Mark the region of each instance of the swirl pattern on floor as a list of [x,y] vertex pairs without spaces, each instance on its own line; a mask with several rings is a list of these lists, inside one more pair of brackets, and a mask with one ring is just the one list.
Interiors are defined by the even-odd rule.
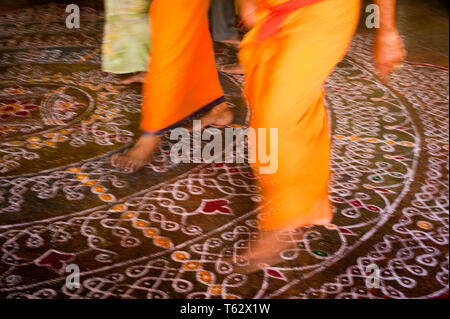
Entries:
[[[174,143],[166,134],[152,162],[138,173],[125,174],[108,165],[108,156],[130,146],[139,132],[141,89],[139,85],[116,85],[117,78],[100,71],[100,46],[103,17],[101,12],[83,7],[81,29],[66,29],[64,22],[64,7],[43,6],[0,14],[0,296],[6,298],[415,298],[435,298],[448,292],[448,150],[448,70],[434,65],[408,63],[394,75],[390,85],[382,84],[374,75],[371,63],[371,36],[357,35],[349,52],[326,83],[327,105],[331,121],[333,142],[332,178],[330,192],[335,217],[331,225],[306,227],[302,232],[289,232],[278,240],[293,242],[296,247],[282,252],[284,262],[248,276],[236,272],[226,259],[244,251],[249,240],[255,240],[259,220],[257,215],[262,203],[255,177],[247,164],[196,163],[175,164],[170,161],[169,150]],[[235,118],[234,127],[246,127],[250,112],[242,96],[243,77],[221,74],[220,78]],[[225,65],[236,62],[236,48],[216,44],[217,65]],[[66,267],[69,263],[79,265],[81,286],[73,290],[66,288]],[[366,288],[367,266],[372,264],[379,266],[381,285],[380,289]],[[227,145],[224,152],[235,152],[235,145]]]

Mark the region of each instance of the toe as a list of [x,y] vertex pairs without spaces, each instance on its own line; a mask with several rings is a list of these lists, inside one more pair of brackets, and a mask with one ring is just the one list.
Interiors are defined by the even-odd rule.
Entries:
[[140,160],[141,161],[136,161],[133,165],[131,169],[132,169],[134,173],[135,172],[143,168],[147,163],[146,161]]
[[128,163],[128,158],[125,156],[120,156],[118,159],[117,164],[119,169],[121,170],[125,170],[126,169],[127,161]]
[[111,166],[116,167],[117,167],[117,161],[119,157],[119,154],[117,153],[111,156],[109,161],[111,165]]
[[132,164],[133,163],[133,159],[126,157],[128,158],[124,158],[123,162],[122,160],[121,168],[122,170],[128,173],[130,171],[130,167]]
[[125,170],[130,173],[134,172],[134,168],[136,165],[136,160],[132,159],[128,159],[124,165],[124,170]]

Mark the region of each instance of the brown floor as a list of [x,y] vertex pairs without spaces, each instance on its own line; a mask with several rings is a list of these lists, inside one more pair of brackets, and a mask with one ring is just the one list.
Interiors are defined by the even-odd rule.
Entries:
[[[398,1],[398,26],[403,37],[409,54],[408,59],[415,62],[430,63],[448,67],[449,49],[449,6],[447,0],[409,0],[405,1]],[[1,0],[0,5],[0,10],[8,8],[18,8],[52,2],[55,3],[76,3],[82,5],[87,5],[98,9],[103,6],[103,1],[99,0],[55,0],[51,1],[45,0]],[[364,11],[365,5],[371,3],[371,0],[363,0],[363,11],[360,26],[358,32],[370,32],[364,25],[365,18],[367,14]]]

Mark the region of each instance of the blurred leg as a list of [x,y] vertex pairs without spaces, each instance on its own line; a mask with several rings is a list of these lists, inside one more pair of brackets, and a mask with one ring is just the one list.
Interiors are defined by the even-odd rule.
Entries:
[[[262,19],[243,41],[240,57],[246,73],[246,92],[252,111],[251,127],[255,129],[264,128],[268,131],[271,128],[278,128],[278,171],[259,179],[266,200],[260,218],[262,237],[256,244],[254,253],[257,259],[263,259],[278,253],[274,239],[279,233],[312,224],[325,224],[331,222],[332,216],[328,195],[330,144],[328,121],[325,106],[322,86],[334,67],[343,57],[349,45],[358,20],[359,10],[359,0],[327,0],[290,13],[284,22],[280,33],[262,42],[258,40],[258,32]],[[266,164],[257,162],[253,167],[258,174]]]

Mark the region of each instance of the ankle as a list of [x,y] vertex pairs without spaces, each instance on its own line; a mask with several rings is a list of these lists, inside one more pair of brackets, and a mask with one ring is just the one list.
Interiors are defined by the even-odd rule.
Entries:
[[142,142],[146,143],[151,142],[155,141],[154,142],[158,141],[161,137],[156,135],[150,134],[144,134],[139,138],[138,142]]

